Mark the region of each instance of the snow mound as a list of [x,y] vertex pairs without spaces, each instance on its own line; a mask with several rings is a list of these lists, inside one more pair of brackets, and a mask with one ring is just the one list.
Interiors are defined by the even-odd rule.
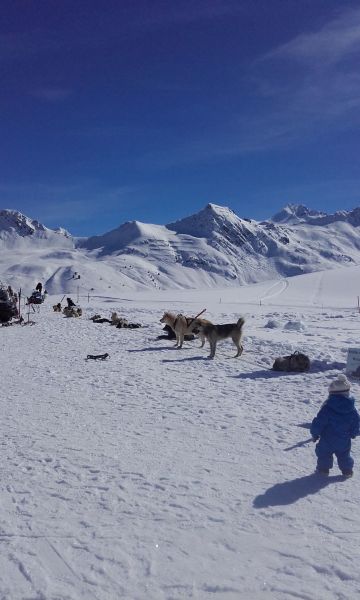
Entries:
[[302,332],[306,330],[306,328],[303,322],[301,321],[288,321],[284,326],[284,330],[287,331],[293,331]]
[[281,324],[275,319],[269,319],[265,325],[263,326],[266,328],[273,329],[277,329],[281,328]]

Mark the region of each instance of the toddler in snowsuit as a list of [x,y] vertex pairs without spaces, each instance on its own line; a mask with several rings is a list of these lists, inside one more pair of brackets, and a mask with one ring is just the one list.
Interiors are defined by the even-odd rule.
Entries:
[[350,383],[344,374],[339,374],[337,378],[330,383],[329,390],[329,396],[312,422],[310,430],[314,442],[318,442],[316,446],[317,464],[317,472],[328,475],[333,465],[333,454],[335,454],[337,459],[338,465],[344,476],[350,478],[353,474],[353,467],[354,461],[350,454],[351,446],[351,439],[359,435],[360,430],[359,428],[360,418],[358,413],[354,406],[355,400],[350,395]]

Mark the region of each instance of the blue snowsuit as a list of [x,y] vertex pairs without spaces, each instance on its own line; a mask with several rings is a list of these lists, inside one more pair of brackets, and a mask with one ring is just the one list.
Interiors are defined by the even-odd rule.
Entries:
[[358,413],[354,406],[355,401],[353,397],[337,393],[331,393],[312,422],[310,432],[313,437],[320,436],[320,440],[316,446],[317,464],[317,468],[321,470],[331,469],[333,465],[333,454],[335,454],[337,459],[338,465],[341,471],[351,471],[353,467],[354,461],[350,454],[351,446],[351,438],[355,438],[359,434],[360,430],[359,426],[360,418]]

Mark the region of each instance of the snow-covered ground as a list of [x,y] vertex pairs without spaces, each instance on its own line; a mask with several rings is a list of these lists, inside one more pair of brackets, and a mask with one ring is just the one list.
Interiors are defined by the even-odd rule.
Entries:
[[[344,482],[335,467],[329,479],[314,475],[314,444],[296,445],[309,437],[308,425],[324,401],[331,378],[345,369],[347,348],[359,346],[360,315],[356,309],[360,268],[352,267],[235,289],[198,291],[126,292],[120,298],[79,298],[85,314],[79,319],[67,319],[51,310],[61,296],[49,297],[38,313],[30,314],[35,326],[0,327],[1,393],[0,598],[8,600],[98,600],[263,599],[346,600],[358,597],[360,590],[359,551],[360,439],[354,441],[355,476]],[[172,341],[155,339],[162,333],[159,320],[165,308],[194,315],[206,307],[206,317],[218,322],[232,322],[242,314],[246,320],[243,357],[234,360],[235,349],[230,341],[219,343],[215,359],[207,360],[208,348],[199,349],[200,341],[186,342],[181,350],[174,349]],[[269,370],[275,358],[295,350],[306,352],[312,360],[311,372],[304,374],[276,373]],[[107,324],[95,324],[88,318],[97,312],[108,318],[112,310],[145,326],[140,329],[117,329]],[[108,361],[85,361],[87,354],[110,353]],[[353,380],[352,391],[360,400],[360,384]]]

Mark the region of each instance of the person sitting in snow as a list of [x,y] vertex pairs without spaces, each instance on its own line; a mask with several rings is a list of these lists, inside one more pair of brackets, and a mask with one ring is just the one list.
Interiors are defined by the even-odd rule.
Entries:
[[350,383],[344,374],[339,374],[337,378],[332,381],[329,386],[329,396],[312,422],[310,430],[314,442],[318,442],[315,451],[317,458],[317,472],[328,475],[333,465],[333,454],[335,454],[337,459],[338,465],[344,477],[351,477],[353,474],[353,469],[354,461],[350,454],[351,448],[351,439],[355,438],[360,433],[360,417],[354,405],[355,399],[350,396]]

